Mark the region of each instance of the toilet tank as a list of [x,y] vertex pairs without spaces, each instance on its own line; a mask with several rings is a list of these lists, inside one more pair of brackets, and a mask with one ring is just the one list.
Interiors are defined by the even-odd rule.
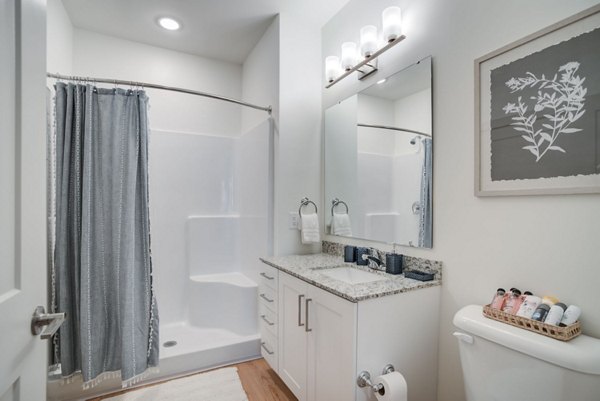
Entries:
[[563,342],[486,318],[482,313],[482,306],[471,305],[463,308],[454,315],[454,324],[459,330],[453,334],[459,339],[460,355],[464,378],[467,401],[600,401],[600,339],[582,335],[568,342]]

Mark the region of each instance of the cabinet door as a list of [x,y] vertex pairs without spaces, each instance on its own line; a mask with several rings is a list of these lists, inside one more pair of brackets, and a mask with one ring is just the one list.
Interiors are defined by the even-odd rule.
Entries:
[[307,341],[304,310],[308,285],[304,282],[289,275],[281,273],[279,277],[279,362],[279,374],[283,381],[300,401],[306,401],[307,377]]
[[350,401],[355,399],[355,391],[356,331],[356,304],[310,285],[306,304],[308,319],[308,396],[307,401]]

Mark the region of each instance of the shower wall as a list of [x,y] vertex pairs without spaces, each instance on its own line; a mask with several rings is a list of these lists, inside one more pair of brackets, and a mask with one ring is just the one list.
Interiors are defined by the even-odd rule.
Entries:
[[269,124],[268,120],[239,137],[224,137],[153,130],[150,145],[150,185],[152,245],[156,287],[161,316],[161,324],[186,321],[193,305],[188,302],[190,295],[189,278],[195,276],[239,272],[258,283],[258,257],[268,253],[268,234],[269,152],[270,145]]

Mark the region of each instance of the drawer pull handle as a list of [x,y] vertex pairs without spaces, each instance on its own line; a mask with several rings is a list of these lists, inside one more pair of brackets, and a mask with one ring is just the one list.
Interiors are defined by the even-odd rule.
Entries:
[[262,320],[266,322],[268,325],[272,326],[276,323],[270,321],[266,318],[266,314],[265,316],[264,314],[260,316]]
[[266,345],[264,341],[262,343],[261,341],[261,346],[269,355],[273,355],[274,353],[274,351],[269,350]]
[[270,303],[274,302],[274,300],[269,298],[263,293],[261,293],[260,296],[262,298],[268,302]]
[[302,298],[304,298],[304,295],[299,295],[298,298],[298,326],[300,327],[304,326],[304,323],[302,323],[301,318],[301,314]]
[[261,272],[260,275],[265,278],[269,280],[274,280],[274,277],[272,276],[267,275],[265,272]]
[[306,322],[305,331],[307,332],[311,332],[312,330],[313,329],[309,328],[309,302],[311,302],[313,300],[309,298],[305,300],[305,324]]

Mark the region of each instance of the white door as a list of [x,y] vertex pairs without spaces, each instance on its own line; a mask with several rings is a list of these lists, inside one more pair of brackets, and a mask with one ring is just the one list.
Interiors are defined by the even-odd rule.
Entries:
[[288,387],[300,401],[306,401],[307,363],[307,347],[305,305],[308,284],[289,275],[282,273],[279,277],[279,375]]
[[45,177],[46,155],[45,149],[46,133],[45,115],[46,19],[45,0],[0,0],[0,401],[44,401],[46,397],[47,343],[31,333],[30,325],[33,312],[37,305],[47,305],[46,290],[46,186]]
[[[353,303],[313,286],[309,286],[307,309],[309,330],[308,335],[308,362],[307,401],[347,401],[355,399],[356,380],[355,376],[356,346],[356,326],[357,304]],[[372,339],[376,342],[377,338]]]

